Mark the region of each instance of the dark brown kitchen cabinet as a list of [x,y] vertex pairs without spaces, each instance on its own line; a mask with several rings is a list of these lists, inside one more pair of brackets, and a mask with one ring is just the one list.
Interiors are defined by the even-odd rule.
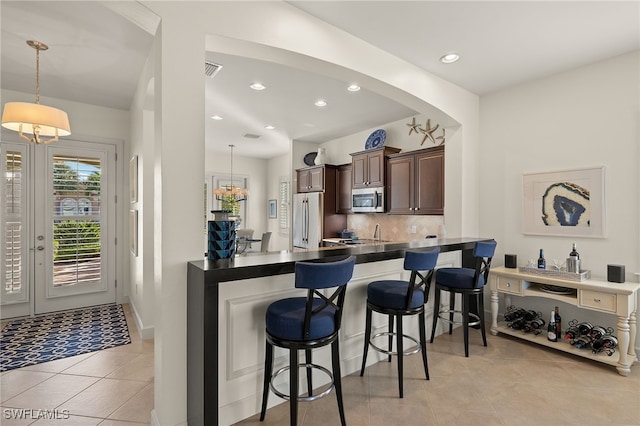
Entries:
[[351,212],[352,206],[352,197],[351,193],[352,187],[352,163],[349,163],[338,166],[336,183],[338,200],[337,198],[337,212],[345,214]]
[[[297,193],[312,192],[323,192],[325,189],[325,169],[328,165],[318,165],[296,170],[297,174]],[[333,169],[333,175],[332,182],[335,178],[335,169]]]
[[386,146],[350,154],[352,155],[352,188],[382,187],[385,186],[385,178],[386,156],[391,154],[398,153],[400,149]]
[[407,214],[442,215],[444,211],[444,146],[392,155],[388,158],[387,171],[387,199],[389,208],[388,213],[393,214]]

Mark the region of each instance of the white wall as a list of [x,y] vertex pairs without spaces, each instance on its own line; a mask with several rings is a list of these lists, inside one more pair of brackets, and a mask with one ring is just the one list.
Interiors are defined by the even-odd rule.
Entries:
[[[267,175],[267,198],[277,200],[278,206],[280,187],[279,187],[281,179],[289,181],[290,187],[290,194],[293,194],[291,166],[291,154],[286,154],[268,160]],[[291,247],[291,231],[290,233],[292,211],[289,207],[289,228],[285,229],[280,229],[280,211],[278,211],[276,219],[268,219],[267,230],[272,232],[269,250],[272,251],[289,250]]]
[[[633,272],[640,271],[640,173],[640,153],[638,140],[640,55],[635,52],[481,97],[481,127],[480,178],[482,186],[480,217],[482,233],[494,237],[498,241],[497,264],[502,264],[502,253],[516,253],[520,264],[538,256],[538,250],[543,247],[547,259],[565,260],[575,240],[585,269],[591,270],[593,276],[606,278],[607,263],[626,265],[626,281],[636,281]],[[522,235],[522,174],[526,172],[542,172],[603,165],[606,169],[606,222],[607,236],[603,238],[572,238]],[[564,315],[566,321],[573,315]]]

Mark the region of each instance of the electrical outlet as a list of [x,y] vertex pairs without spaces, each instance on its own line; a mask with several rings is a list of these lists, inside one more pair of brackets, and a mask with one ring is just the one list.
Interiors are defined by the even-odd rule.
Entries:
[[412,226],[411,227],[411,233],[413,234],[417,233],[417,227],[418,226],[414,225]]

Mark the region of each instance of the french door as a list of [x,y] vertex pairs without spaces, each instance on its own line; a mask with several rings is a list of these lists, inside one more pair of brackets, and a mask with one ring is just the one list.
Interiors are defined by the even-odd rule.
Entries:
[[0,168],[4,180],[0,186],[0,238],[1,244],[0,272],[3,282],[0,293],[1,317],[5,318],[50,312],[115,302],[115,200],[116,164],[115,145],[72,141],[65,140],[51,145],[40,145],[18,142],[2,142]]

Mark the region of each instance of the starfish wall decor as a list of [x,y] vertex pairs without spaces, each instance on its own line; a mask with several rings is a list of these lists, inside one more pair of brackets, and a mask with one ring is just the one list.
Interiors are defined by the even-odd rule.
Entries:
[[441,141],[438,145],[444,145],[445,141],[445,130],[446,129],[442,128],[442,135],[436,137],[432,134],[439,128],[439,123],[432,127],[431,128],[430,119],[427,119],[425,126],[425,128],[421,128],[418,124],[417,125],[414,116],[411,123],[405,123],[410,128],[409,135],[410,135],[414,132],[418,133],[422,133],[424,135],[421,144],[422,146],[428,138],[434,145],[439,143],[436,141]]

